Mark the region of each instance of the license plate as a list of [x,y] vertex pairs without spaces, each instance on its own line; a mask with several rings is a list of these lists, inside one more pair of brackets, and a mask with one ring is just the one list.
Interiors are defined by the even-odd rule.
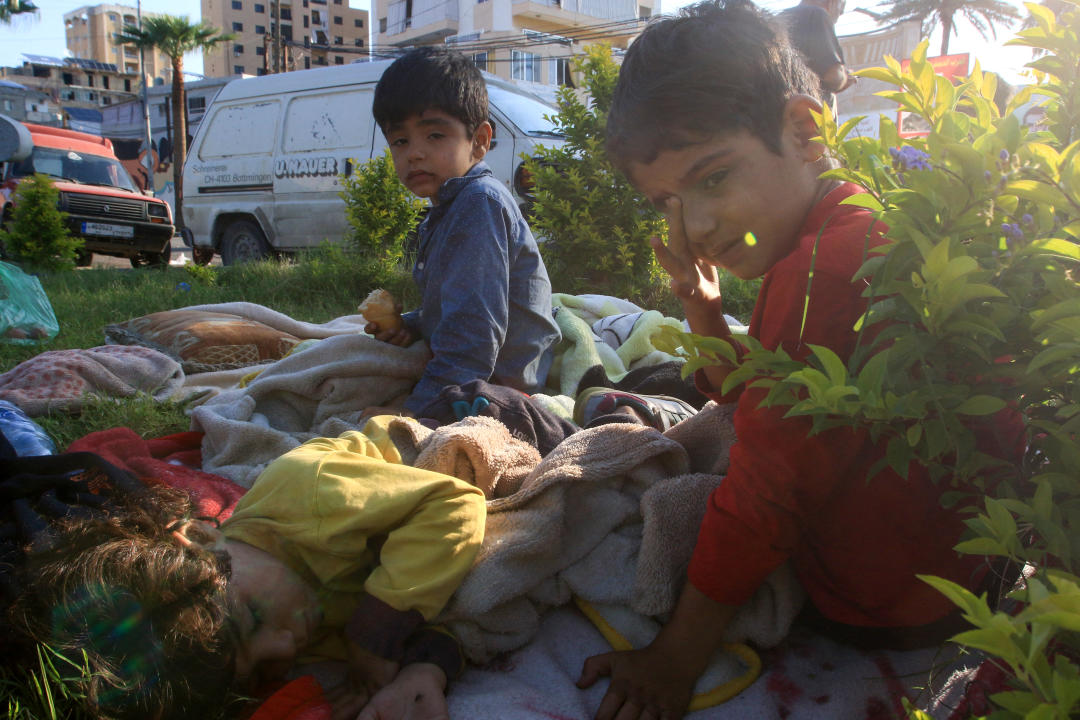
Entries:
[[88,235],[109,237],[130,238],[134,238],[134,228],[130,226],[126,226],[92,222],[82,222],[82,233]]

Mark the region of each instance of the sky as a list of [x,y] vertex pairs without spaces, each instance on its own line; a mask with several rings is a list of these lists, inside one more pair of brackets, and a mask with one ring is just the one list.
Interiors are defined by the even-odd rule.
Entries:
[[[19,66],[23,63],[22,53],[62,57],[67,55],[62,15],[80,7],[99,4],[93,0],[35,0],[41,9],[37,16],[15,16],[11,25],[0,27],[0,66]],[[958,23],[959,34],[950,41],[950,54],[968,52],[980,61],[983,69],[997,72],[1007,81],[1014,84],[1023,82],[1023,65],[1031,59],[1030,49],[1014,47],[1003,47],[1002,43],[1013,35],[1011,30],[1004,29],[996,40],[985,41],[962,18]],[[200,0],[143,0],[142,11],[187,16],[194,21],[200,18]],[[877,26],[868,16],[850,10],[857,6],[873,8],[875,0],[858,1],[848,0],[849,11],[836,23],[839,35],[872,30]],[[758,0],[761,5],[775,12],[795,4],[798,0]],[[193,54],[185,58],[185,70],[195,73],[203,71],[201,54]],[[661,0],[662,12],[670,12],[692,0]],[[940,29],[931,37],[930,54],[934,55],[940,46]],[[370,0],[350,0],[351,7],[370,10]],[[133,5],[135,0],[115,0],[116,4]]]

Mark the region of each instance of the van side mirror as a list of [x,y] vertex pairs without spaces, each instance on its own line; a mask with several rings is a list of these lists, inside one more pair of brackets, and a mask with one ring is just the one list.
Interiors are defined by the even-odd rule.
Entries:
[[0,114],[0,162],[19,161],[29,157],[33,149],[33,141],[29,130],[20,122],[8,116]]

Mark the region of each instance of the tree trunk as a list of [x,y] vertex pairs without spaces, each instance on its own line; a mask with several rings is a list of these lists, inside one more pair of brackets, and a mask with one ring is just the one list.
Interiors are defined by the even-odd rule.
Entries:
[[948,47],[953,28],[953,20],[951,15],[946,15],[942,14],[942,40],[940,54],[943,56],[948,54]]
[[183,72],[183,56],[172,57],[172,108],[174,135],[173,140],[174,222],[178,234],[184,225],[182,215],[183,184],[182,179],[183,167],[186,157],[186,142],[185,101],[182,76]]

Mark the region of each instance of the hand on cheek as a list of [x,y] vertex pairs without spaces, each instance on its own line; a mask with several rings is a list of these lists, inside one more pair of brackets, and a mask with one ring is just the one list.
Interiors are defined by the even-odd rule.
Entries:
[[720,296],[715,268],[697,258],[694,254],[686,234],[681,202],[673,198],[668,201],[665,210],[665,215],[669,230],[668,245],[664,244],[660,238],[654,237],[650,241],[658,261],[671,277],[671,287],[674,294],[685,304],[689,303],[694,304],[706,303]]

